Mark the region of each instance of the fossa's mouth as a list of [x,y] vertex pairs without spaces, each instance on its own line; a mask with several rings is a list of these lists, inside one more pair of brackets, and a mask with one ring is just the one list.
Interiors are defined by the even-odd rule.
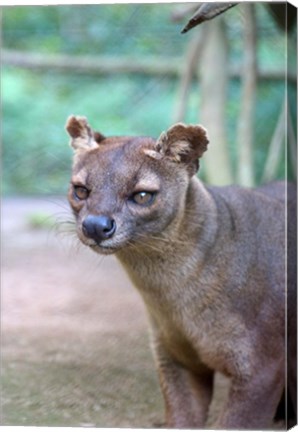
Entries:
[[94,240],[89,239],[82,235],[79,235],[80,239],[82,243],[90,248],[95,252],[103,255],[107,255],[114,254],[127,246],[127,240],[123,239],[116,239],[118,238],[106,240],[99,242],[97,242]]
[[110,246],[108,246],[96,243],[95,243],[87,245],[92,249],[92,250],[100,254],[107,255],[113,254],[122,249],[122,247]]

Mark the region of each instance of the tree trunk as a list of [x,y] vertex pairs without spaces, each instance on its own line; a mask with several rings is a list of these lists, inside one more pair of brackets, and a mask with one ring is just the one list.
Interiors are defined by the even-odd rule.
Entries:
[[194,33],[192,38],[189,44],[185,59],[184,68],[181,78],[179,90],[178,89],[177,106],[174,115],[174,123],[182,121],[185,117],[186,113],[188,97],[192,82],[197,73],[198,63],[198,59],[204,47],[206,32],[199,31]]
[[206,43],[200,61],[200,93],[201,97],[200,104],[200,114],[199,121],[203,126],[207,128],[210,141],[207,152],[204,156],[203,164],[206,171],[206,179],[209,183],[220,185],[231,184],[233,180],[226,134],[226,114],[225,110],[227,101],[228,69],[228,51],[224,23],[221,17],[219,17],[213,21],[210,21],[204,30],[207,34],[205,39]]
[[254,127],[255,102],[256,96],[257,75],[256,68],[256,30],[255,7],[253,3],[247,3],[242,5],[245,19],[244,24],[244,50],[242,84],[242,95],[237,134],[238,162],[238,166],[237,179],[239,184],[247,186],[253,186],[255,181],[253,155]]

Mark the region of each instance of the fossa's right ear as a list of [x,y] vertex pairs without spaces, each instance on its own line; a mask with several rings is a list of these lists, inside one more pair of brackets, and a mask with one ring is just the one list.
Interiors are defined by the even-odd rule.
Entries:
[[150,152],[150,156],[159,159],[162,157],[166,157],[177,163],[185,164],[191,176],[199,169],[199,159],[207,149],[207,146],[209,142],[206,129],[199,125],[186,125],[182,123],[177,123],[161,134],[155,145],[155,149]]
[[75,150],[90,150],[98,147],[98,144],[106,138],[102,134],[93,131],[89,125],[86,117],[80,116],[75,116],[71,115],[67,120],[66,129],[71,138],[70,145]]

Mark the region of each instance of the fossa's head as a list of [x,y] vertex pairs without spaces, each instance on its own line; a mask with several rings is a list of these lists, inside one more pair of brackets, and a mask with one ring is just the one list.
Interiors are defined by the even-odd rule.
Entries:
[[107,138],[100,133],[92,131],[85,117],[70,116],[67,122],[66,128],[71,138],[71,145],[75,151],[72,176],[68,196],[69,201],[75,216],[78,235],[81,241],[99,253],[106,254],[114,253],[126,247],[134,247],[166,232],[172,224],[176,222],[183,208],[190,178],[195,174],[199,166],[198,160],[207,148],[208,140],[205,129],[196,125],[187,126],[180,123],[173,126],[156,140],[149,137],[134,137],[124,136]]

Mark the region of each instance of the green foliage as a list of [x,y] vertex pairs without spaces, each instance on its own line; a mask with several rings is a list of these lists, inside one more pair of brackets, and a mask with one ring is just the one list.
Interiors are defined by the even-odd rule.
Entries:
[[3,122],[5,126],[3,130],[3,171],[4,177],[3,188],[5,193],[15,193],[20,192],[31,193],[64,192],[63,187],[66,181],[65,172],[69,171],[70,159],[70,150],[63,144],[63,123],[59,112],[56,108],[59,103],[59,94],[55,93],[47,83],[37,79],[30,73],[12,70],[7,70],[2,73],[3,99]]
[[[175,87],[171,81],[126,77],[116,80],[112,77],[95,80],[87,77],[69,76],[53,76],[46,74],[41,75],[9,68],[3,71],[2,77],[3,93],[3,152],[3,193],[65,193],[69,181],[72,151],[67,143],[69,139],[64,129],[67,117],[71,114],[87,115],[91,124],[107,135],[127,134],[156,135],[170,125],[175,92]],[[151,98],[146,98],[146,92],[150,92]],[[160,97],[163,103],[157,103]]]
[[27,223],[29,227],[29,228],[38,229],[52,229],[55,225],[56,222],[52,215],[48,214],[44,212],[34,212],[36,213],[32,213],[27,216]]
[[165,54],[169,55],[182,53],[187,38],[180,36],[181,24],[171,23],[170,16],[172,5],[162,4],[158,5],[148,4],[120,4],[116,5],[77,5],[69,6],[65,5],[55,6],[13,7],[3,9],[3,39],[6,47],[49,53],[61,52],[71,54],[130,54],[132,49],[135,55],[160,54]]
[[[71,114],[86,115],[93,126],[107,135],[136,134],[157,136],[171,124],[178,94],[178,81],[167,77],[151,78],[138,75],[125,75],[94,77],[49,72],[41,73],[10,67],[3,67],[1,79],[2,91],[3,137],[3,192],[7,194],[66,193],[70,174],[72,152],[67,144],[68,138],[64,130],[65,119]],[[179,35],[183,24],[171,22],[170,16],[173,4],[138,4],[120,5],[91,5],[32,7],[15,7],[3,8],[3,47],[47,54],[62,53],[77,55],[128,55],[137,58],[148,55],[181,56],[182,60],[191,35]],[[260,181],[270,142],[284,97],[284,82],[259,82],[255,118],[255,159],[257,180]],[[285,39],[263,7],[258,9],[258,57],[262,68],[274,65],[283,67],[285,63]],[[231,80],[226,108],[228,132],[232,162],[235,169],[237,162],[236,132],[241,90],[239,80]],[[236,65],[241,64],[243,45],[238,9],[234,8],[226,15],[231,64]],[[200,88],[194,82],[185,121],[194,123],[199,120],[199,108]],[[296,101],[294,92],[290,96],[293,118],[296,114]],[[281,160],[279,176],[284,177],[285,161]]]

